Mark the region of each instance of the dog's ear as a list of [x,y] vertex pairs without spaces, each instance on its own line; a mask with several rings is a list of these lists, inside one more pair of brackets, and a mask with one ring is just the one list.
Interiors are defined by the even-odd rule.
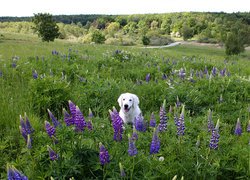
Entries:
[[139,99],[137,95],[133,95],[133,103],[134,107],[138,106],[139,104]]
[[123,94],[121,94],[117,101],[118,101],[120,107],[122,107],[122,98]]

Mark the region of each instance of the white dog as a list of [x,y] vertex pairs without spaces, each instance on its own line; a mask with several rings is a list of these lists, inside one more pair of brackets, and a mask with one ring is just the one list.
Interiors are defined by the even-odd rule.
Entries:
[[141,115],[141,111],[139,107],[139,97],[138,99],[137,95],[129,93],[124,93],[123,95],[122,93],[118,99],[118,102],[121,109],[120,110],[119,114],[125,124],[128,123],[132,123],[133,125],[135,117]]

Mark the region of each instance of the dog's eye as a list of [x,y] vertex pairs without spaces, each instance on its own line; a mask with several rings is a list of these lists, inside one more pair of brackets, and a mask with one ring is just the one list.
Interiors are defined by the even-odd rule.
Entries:
[[125,98],[122,100],[125,101]]
[[129,101],[132,101],[132,99],[129,99]]

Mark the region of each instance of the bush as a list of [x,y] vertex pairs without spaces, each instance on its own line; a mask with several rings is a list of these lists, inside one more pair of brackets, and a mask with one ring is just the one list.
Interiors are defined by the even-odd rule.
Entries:
[[96,43],[101,44],[105,42],[105,37],[101,32],[96,30],[96,31],[93,32],[92,37],[92,41]]

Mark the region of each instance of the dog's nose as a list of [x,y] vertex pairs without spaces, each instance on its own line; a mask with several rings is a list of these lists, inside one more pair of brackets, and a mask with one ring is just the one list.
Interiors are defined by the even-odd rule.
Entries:
[[125,109],[128,109],[128,105],[126,103],[124,106]]

